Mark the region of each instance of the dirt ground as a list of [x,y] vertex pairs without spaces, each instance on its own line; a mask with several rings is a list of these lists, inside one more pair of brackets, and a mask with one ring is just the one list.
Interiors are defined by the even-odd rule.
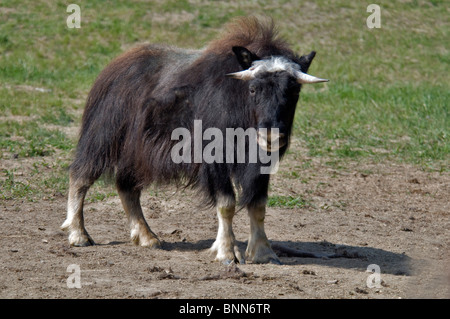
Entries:
[[[289,153],[272,181],[270,195],[299,196],[307,200],[308,206],[300,208],[285,208],[269,207],[266,219],[266,232],[273,244],[310,252],[341,253],[345,257],[326,259],[292,257],[277,250],[283,265],[242,264],[226,266],[214,261],[208,250],[216,237],[217,223],[214,209],[199,209],[193,192],[170,189],[146,191],[142,199],[145,216],[150,226],[162,242],[162,249],[148,249],[135,246],[129,241],[129,233],[123,209],[117,196],[85,205],[86,229],[98,245],[83,248],[69,247],[66,234],[58,228],[65,219],[66,194],[60,194],[51,199],[34,202],[23,200],[7,200],[0,203],[1,244],[0,263],[0,298],[281,298],[450,298],[449,242],[450,238],[450,177],[448,173],[426,172],[407,164],[368,164],[346,163],[346,168],[337,170],[323,164],[323,160],[296,156]],[[242,250],[245,250],[249,229],[247,214],[243,209],[234,219],[234,232]],[[70,265],[80,268],[80,288],[70,288],[72,271]],[[381,276],[367,272],[368,265],[378,265]],[[376,277],[377,287],[367,287],[368,276]],[[16,167],[27,167],[16,158]],[[306,161],[310,163],[307,168],[301,168]],[[3,162],[2,166],[12,164]]]

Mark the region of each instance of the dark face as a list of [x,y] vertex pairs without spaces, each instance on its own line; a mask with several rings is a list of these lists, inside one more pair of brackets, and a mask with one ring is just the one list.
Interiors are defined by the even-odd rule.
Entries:
[[[308,69],[311,62],[315,55],[314,51],[308,55],[299,57],[291,56],[269,56],[261,58],[243,47],[233,47],[232,49],[239,63],[243,70],[241,71],[227,74],[227,76],[247,82],[248,92],[248,96],[247,105],[249,106],[255,120],[255,126],[258,130],[258,144],[267,151],[276,151],[280,149],[283,151],[286,149],[291,131],[295,110],[299,95],[301,84],[325,82],[329,80],[314,77],[305,73]],[[271,129],[278,129],[278,134],[276,132],[271,133]]]
[[[292,75],[281,70],[280,72],[266,72],[249,81],[248,104],[254,116],[256,127],[260,132],[258,135],[258,142],[263,149],[276,151],[273,144],[278,140],[278,149],[287,146],[288,139],[291,131],[293,120],[301,86]],[[280,134],[271,134],[271,128],[277,128]],[[268,130],[259,130],[259,129],[264,128]]]

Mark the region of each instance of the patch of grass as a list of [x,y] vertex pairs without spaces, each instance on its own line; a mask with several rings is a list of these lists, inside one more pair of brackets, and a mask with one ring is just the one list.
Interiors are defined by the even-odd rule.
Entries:
[[[416,87],[409,85],[384,89],[365,87],[361,89],[337,84],[326,92],[305,94],[302,98],[301,105],[296,117],[296,132],[307,144],[311,156],[328,156],[340,158],[353,158],[370,157],[376,160],[398,160],[415,163],[424,166],[443,166],[447,164],[450,149],[448,139],[450,119],[448,105],[450,94],[443,86],[430,86]],[[335,106],[341,102],[340,108]]]
[[98,191],[90,191],[87,196],[86,198],[86,202],[91,203],[92,203],[105,200],[106,199],[113,197],[116,197],[118,194],[116,192],[112,191],[106,192],[102,190]]
[[5,200],[19,198],[30,198],[35,192],[28,182],[17,181],[15,175],[16,174],[15,170],[9,170],[5,169],[1,172],[5,175],[0,178],[0,199]]
[[267,201],[267,205],[268,207],[272,207],[291,208],[289,209],[296,208],[301,208],[310,207],[310,203],[306,200],[300,196],[295,197],[291,196],[272,195],[274,196],[269,196],[268,200]]
[[67,151],[73,148],[73,144],[71,140],[68,139],[64,133],[56,129],[46,129],[41,125],[34,121],[26,121],[22,123],[14,121],[6,121],[1,123],[0,128],[0,153],[5,151],[12,154],[16,157],[39,157],[51,155],[58,149]]
[[66,195],[69,183],[67,159],[62,159],[54,160],[50,163],[43,159],[35,160],[30,169],[23,167],[11,169],[3,169],[0,173],[0,199],[5,200],[22,198],[32,202],[41,199],[51,200]]
[[41,120],[45,123],[53,124],[57,125],[64,126],[68,125],[74,122],[73,116],[67,113],[66,109],[65,108],[61,106],[56,106],[58,107],[53,107],[49,110],[45,111],[41,116]]

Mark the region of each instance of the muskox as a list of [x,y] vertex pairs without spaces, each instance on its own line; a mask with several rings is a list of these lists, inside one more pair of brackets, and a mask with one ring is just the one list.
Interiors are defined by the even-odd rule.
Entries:
[[[249,134],[234,138],[244,140],[244,151],[249,156],[250,144],[257,142],[259,148],[281,159],[288,146],[297,102],[302,84],[328,81],[306,74],[315,55],[315,51],[303,56],[296,55],[276,33],[273,22],[250,17],[236,19],[227,25],[222,35],[201,50],[190,50],[158,45],[143,45],[128,51],[114,60],[99,74],[88,96],[83,116],[79,140],[70,172],[67,217],[61,228],[68,231],[70,244],[76,246],[94,245],[94,242],[85,229],[83,215],[83,202],[89,188],[103,173],[113,177],[131,229],[131,238],[134,243],[147,247],[160,247],[160,242],[144,218],[140,203],[140,196],[143,189],[153,183],[162,185],[170,183],[196,188],[208,204],[215,206],[219,223],[217,237],[211,249],[216,255],[216,259],[224,263],[249,261],[255,263],[279,263],[279,259],[273,251],[264,231],[264,222],[270,175],[261,171],[264,165],[258,156],[256,161],[235,161],[238,152],[236,144],[224,145],[224,152],[214,154],[215,161],[173,160],[173,148],[181,142],[173,137],[173,132],[180,128],[194,135],[194,122],[201,121],[202,133],[212,128],[224,133],[228,128],[254,129],[259,132],[253,137]],[[231,223],[237,208],[247,208],[250,221],[250,235],[244,259],[236,245]],[[207,146],[204,140],[198,147],[203,149]],[[188,154],[185,159],[194,156]]]

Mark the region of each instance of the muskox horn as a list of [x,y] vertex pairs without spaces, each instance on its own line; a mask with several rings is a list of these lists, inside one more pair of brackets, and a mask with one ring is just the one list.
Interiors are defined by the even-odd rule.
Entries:
[[244,80],[245,81],[253,79],[255,76],[254,77],[254,72],[247,69],[247,70],[226,74],[226,76],[236,79]]
[[298,83],[302,84],[313,83],[327,82],[330,80],[326,79],[318,78],[302,72],[301,71],[297,71],[295,72],[296,78]]

